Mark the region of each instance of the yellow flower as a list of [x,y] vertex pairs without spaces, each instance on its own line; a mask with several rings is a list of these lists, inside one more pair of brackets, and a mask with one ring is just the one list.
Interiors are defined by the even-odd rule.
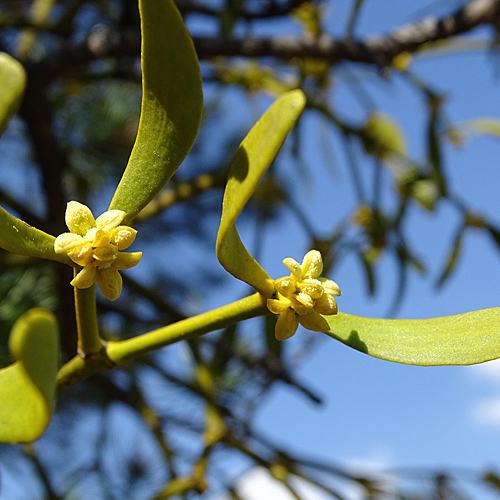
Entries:
[[329,330],[329,325],[322,315],[332,315],[337,314],[337,305],[333,296],[340,296],[341,292],[337,284],[331,280],[319,277],[323,269],[323,264],[320,252],[316,250],[311,250],[305,256],[301,264],[290,258],[283,259],[283,264],[291,271],[291,275],[274,280],[277,291],[277,298],[267,299],[267,307],[273,314],[280,314],[276,324],[275,336],[277,340],[284,340],[294,335],[299,324],[310,330],[323,332]]
[[56,238],[54,248],[56,253],[65,253],[77,264],[82,268],[70,283],[75,287],[81,289],[89,288],[96,281],[102,293],[110,300],[116,300],[120,295],[122,287],[122,279],[119,270],[127,269],[137,265],[143,252],[118,252],[129,247],[134,241],[137,231],[131,227],[119,225],[126,216],[125,212],[118,210],[111,210],[104,213],[95,220],[88,207],[75,201],[70,201],[67,206],[65,220],[70,233],[63,233]]

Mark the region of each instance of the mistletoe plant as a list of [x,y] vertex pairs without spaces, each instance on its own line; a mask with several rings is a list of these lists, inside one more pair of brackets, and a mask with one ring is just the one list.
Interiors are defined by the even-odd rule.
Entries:
[[[387,360],[416,365],[474,364],[500,357],[500,336],[497,331],[500,315],[500,308],[478,311],[455,316],[421,320],[389,320],[358,317],[339,312],[335,298],[340,295],[340,288],[334,281],[322,277],[322,256],[316,249],[308,252],[301,263],[287,256],[282,262],[292,274],[273,280],[246,249],[237,231],[236,220],[255,190],[260,179],[278,153],[285,139],[305,108],[306,98],[299,89],[285,93],[274,103],[249,132],[237,150],[228,175],[216,245],[216,254],[221,264],[229,273],[252,286],[257,293],[219,308],[126,340],[105,342],[100,335],[96,308],[95,282],[108,300],[118,299],[122,286],[121,271],[138,265],[142,252],[124,252],[136,238],[136,232],[130,225],[138,214],[162,189],[182,162],[192,146],[200,125],[203,102],[201,73],[192,41],[172,0],[138,0],[141,17],[143,90],[141,116],[136,141],[127,166],[106,212],[95,219],[89,208],[75,201],[69,202],[66,212],[67,232],[55,237],[28,225],[0,208],[0,247],[15,254],[56,261],[74,268],[73,281],[78,337],[78,355],[59,368],[58,325],[52,312],[38,308],[30,310],[17,321],[11,333],[9,346],[14,363],[0,371],[0,442],[26,442],[38,439],[49,423],[56,394],[95,372],[128,363],[148,352],[225,327],[256,316],[277,313],[276,338],[281,341],[294,335],[299,324],[311,330],[321,332],[361,352]],[[22,66],[7,54],[0,54],[0,133],[4,131],[8,120],[15,112],[22,98],[25,76]]]

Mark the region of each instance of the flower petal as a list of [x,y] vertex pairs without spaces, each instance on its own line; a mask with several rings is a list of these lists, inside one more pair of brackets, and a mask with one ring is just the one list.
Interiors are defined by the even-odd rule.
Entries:
[[310,250],[304,257],[302,264],[302,268],[303,278],[315,278],[319,277],[323,269],[323,263],[320,251],[314,250]]
[[279,293],[285,297],[290,298],[295,293],[297,288],[296,284],[296,280],[290,276],[280,278],[275,281],[275,285]]
[[311,311],[304,315],[298,316],[298,320],[302,326],[309,330],[321,332],[325,332],[329,330],[329,325],[327,321],[321,315],[314,311]]
[[95,226],[96,222],[91,211],[87,206],[75,201],[70,201],[67,205],[65,216],[66,224],[71,233],[74,233],[84,237],[88,230]]
[[96,229],[95,234],[94,232],[93,237],[92,246],[96,248],[97,247],[106,247],[110,245],[111,241],[111,237],[110,233],[101,229]]
[[60,253],[66,253],[80,246],[83,246],[85,243],[84,239],[80,236],[76,234],[70,233],[63,233],[57,237],[54,243],[54,251],[59,254]]
[[280,299],[267,299],[266,303],[267,307],[271,313],[276,314],[281,314],[291,307],[291,301],[283,297],[278,298]]
[[279,317],[276,323],[275,332],[275,338],[280,341],[286,340],[291,337],[295,334],[298,327],[299,322],[297,314],[291,309],[286,309]]
[[91,245],[82,245],[76,247],[68,252],[67,255],[70,257],[72,261],[81,266],[84,267],[92,263],[93,259],[93,251]]
[[118,247],[119,250],[123,250],[127,248],[132,244],[135,239],[137,232],[137,230],[127,226],[119,226],[111,231],[111,242]]
[[297,284],[300,291],[308,295],[313,299],[319,298],[324,292],[323,286],[318,280],[312,279],[305,279]]
[[334,281],[324,278],[319,278],[319,282],[320,281],[324,291],[326,293],[330,295],[340,296],[341,292],[339,287]]
[[95,282],[96,278],[96,268],[92,265],[88,265],[83,268],[75,277],[71,282],[73,286],[80,289],[84,289],[88,288]]
[[329,295],[325,293],[320,298],[315,301],[314,310],[320,314],[325,315],[332,315],[337,314],[338,310],[337,304],[333,296]]
[[105,297],[112,301],[116,300],[120,296],[122,288],[122,279],[120,273],[116,270],[110,267],[105,269],[97,269],[96,280],[98,285],[101,291]]
[[314,301],[312,297],[306,293],[301,292],[295,297],[297,301],[308,309],[312,309],[314,305]]
[[282,262],[290,271],[295,279],[300,280],[302,279],[302,270],[301,265],[292,258],[285,258]]
[[119,270],[132,268],[138,264],[142,256],[142,252],[122,252],[118,253],[117,257],[112,264],[113,269]]
[[98,263],[107,263],[111,265],[118,255],[118,249],[113,245],[110,244],[106,247],[94,248],[93,253],[94,258],[100,262]]
[[110,231],[116,227],[122,222],[126,215],[125,211],[117,210],[112,210],[105,212],[97,218],[96,222],[96,226],[104,231]]

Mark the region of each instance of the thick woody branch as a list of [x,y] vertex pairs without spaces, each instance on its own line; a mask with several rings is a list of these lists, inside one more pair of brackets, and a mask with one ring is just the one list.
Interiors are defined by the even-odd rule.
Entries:
[[[427,43],[443,40],[465,33],[481,25],[494,24],[500,22],[500,0],[472,0],[450,16],[441,19],[431,18],[402,27],[385,36],[368,37],[364,40],[347,39],[337,40],[325,35],[319,38],[307,39],[287,36],[271,38],[194,37],[194,42],[200,59],[208,59],[219,56],[262,57],[272,57],[284,60],[290,60],[294,58],[315,58],[324,60],[333,64],[347,61],[374,64],[381,66],[387,65],[398,53],[415,51]],[[103,31],[95,33],[84,43],[67,49],[39,63],[32,70],[39,70],[47,81],[94,60],[115,57],[139,56],[140,50],[140,33],[134,30],[111,34]]]
[[399,28],[387,36],[370,37],[362,41],[352,39],[336,40],[326,35],[319,38],[301,39],[294,37],[278,37],[270,39],[254,38],[237,39],[221,38],[194,38],[198,54],[201,59],[217,56],[272,57],[288,60],[295,58],[317,58],[333,63],[348,61],[384,65],[389,63],[398,54],[404,52],[413,52],[425,44],[450,38],[469,31],[480,25],[497,23],[500,19],[500,0],[473,0],[453,14],[443,19],[430,18]]

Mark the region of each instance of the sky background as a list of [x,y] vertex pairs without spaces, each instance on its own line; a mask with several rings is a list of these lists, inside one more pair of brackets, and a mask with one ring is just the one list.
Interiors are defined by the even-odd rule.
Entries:
[[[493,468],[500,472],[500,361],[468,367],[414,367],[371,358],[324,336],[317,348],[298,369],[297,378],[323,398],[323,406],[315,405],[298,393],[276,383],[258,415],[257,424],[265,435],[289,450],[362,472],[374,470],[391,475],[393,471],[428,469],[466,471],[463,476]],[[499,306],[500,253],[488,236],[477,231],[467,233],[460,263],[444,287],[437,291],[433,285],[439,277],[461,218],[447,204],[441,204],[433,214],[414,206],[411,210],[405,233],[412,247],[427,265],[428,275],[410,274],[405,297],[396,315],[400,318],[422,318],[455,314]],[[346,174],[347,167],[338,137],[330,131],[325,136],[315,114],[304,115],[303,158],[313,175],[306,183],[297,170],[286,170],[287,145],[279,161],[280,177],[296,189],[296,201],[321,233],[328,234],[338,221],[350,214],[355,206],[353,188]],[[447,95],[446,116],[452,124],[479,117],[500,117],[500,62],[487,53],[473,52],[464,54],[419,58],[412,63],[412,71]],[[500,227],[499,166],[500,139],[476,136],[468,138],[459,150],[450,145],[444,150],[445,168],[450,174],[450,187],[477,211]],[[395,118],[405,134],[410,156],[416,160],[425,159],[425,116],[423,99],[396,75],[389,83],[371,74],[367,88],[378,109]],[[347,258],[332,276],[343,292],[338,301],[340,311],[370,317],[385,317],[393,302],[397,281],[396,266],[391,257],[385,257],[378,270],[379,290],[375,297],[368,296],[363,273],[355,258]],[[366,0],[356,31],[356,35],[382,34],[432,13],[440,15],[450,11],[457,1]],[[309,248],[305,234],[291,215],[285,215],[268,228],[260,262],[273,279],[290,273],[280,262],[287,256],[300,261]],[[274,485],[259,470],[246,471],[246,464],[234,464],[234,476],[242,474],[241,487],[248,500],[289,500],[290,494],[273,492]],[[362,122],[367,113],[348,87],[345,69],[335,70],[332,97],[336,110]],[[233,124],[256,121],[271,99],[259,99],[242,101],[242,92],[236,89],[227,93],[225,107],[233,110]],[[330,0],[326,15],[328,33],[341,35],[352,0]],[[169,244],[169,251],[183,259],[206,259],[210,265],[218,266],[214,252],[204,255],[187,240]],[[205,294],[205,309],[225,304],[249,291],[247,287],[233,279],[227,296]],[[259,30],[259,34],[300,33],[299,25],[268,23]],[[11,175],[12,192],[26,192],[31,180]],[[210,33],[217,27],[192,19],[193,34]],[[292,349],[299,336],[322,336],[300,328],[296,336],[285,343],[285,349]],[[242,228],[241,233],[244,243],[251,243],[255,235],[254,228]],[[492,34],[487,29],[474,30],[473,37],[486,39]],[[146,262],[129,274],[139,276],[148,268]],[[308,500],[321,500],[321,494],[309,492]],[[94,212],[106,210],[106,199],[101,207],[95,205]],[[213,89],[206,87],[206,101],[212,96]],[[214,220],[213,243],[219,221]],[[386,175],[387,189],[391,189],[390,179]],[[372,164],[361,164],[369,172]],[[349,490],[352,499],[357,491]]]
[[[468,471],[500,470],[500,361],[467,367],[414,367],[378,360],[350,349],[330,339],[325,339],[298,371],[299,378],[325,398],[322,406],[313,405],[298,393],[276,385],[258,417],[258,426],[271,438],[289,449],[361,470],[441,469],[460,471],[463,479],[474,478]],[[442,270],[461,217],[444,203],[432,214],[416,207],[412,208],[406,234],[417,253],[427,263],[429,274],[422,276],[411,272],[406,295],[397,314],[398,318],[422,318],[455,314],[498,306],[499,292],[500,256],[491,238],[478,231],[468,231],[459,265],[444,287],[437,291],[434,286]],[[472,52],[464,54],[420,58],[413,63],[412,70],[437,90],[447,92],[446,115],[451,124],[479,117],[500,117],[500,86],[498,61],[490,54]],[[446,147],[444,154],[446,171],[450,173],[450,187],[481,214],[500,226],[498,186],[500,142],[496,138],[475,136],[467,139],[462,148]],[[310,119],[305,132],[305,160],[315,174],[313,185],[304,186],[299,202],[318,228],[332,228],[334,221],[352,211],[353,193],[337,138],[331,133],[331,148],[337,154],[335,163],[324,155],[317,126]],[[347,259],[331,277],[340,285],[343,295],[338,299],[339,309],[352,314],[376,317],[385,316],[392,302],[397,281],[396,267],[390,258],[384,258],[379,272],[379,291],[374,298],[367,295],[364,277],[357,261]],[[401,78],[395,77],[387,85],[375,80],[367,87],[379,109],[396,119],[404,131],[411,157],[423,160],[425,149],[425,103]],[[386,33],[394,27],[419,19],[430,13],[442,14],[451,8],[452,2],[430,2],[367,0],[357,27],[357,35]],[[288,274],[280,259],[290,256],[299,261],[309,248],[294,220],[285,218],[277,224],[268,240],[261,262],[272,277]],[[265,473],[254,470],[242,477],[241,490],[250,498],[291,499],[289,494],[272,490]],[[363,117],[365,112],[342,81],[341,68],[332,97],[338,110],[351,117]],[[327,13],[329,31],[338,34],[345,21],[350,2],[331,1]],[[473,31],[474,37],[485,39],[491,33],[484,28]],[[290,173],[286,181],[300,183],[299,175]],[[298,335],[315,336],[319,334],[299,329]],[[311,492],[311,500],[322,497]],[[488,492],[484,489],[479,491],[483,498]]]

